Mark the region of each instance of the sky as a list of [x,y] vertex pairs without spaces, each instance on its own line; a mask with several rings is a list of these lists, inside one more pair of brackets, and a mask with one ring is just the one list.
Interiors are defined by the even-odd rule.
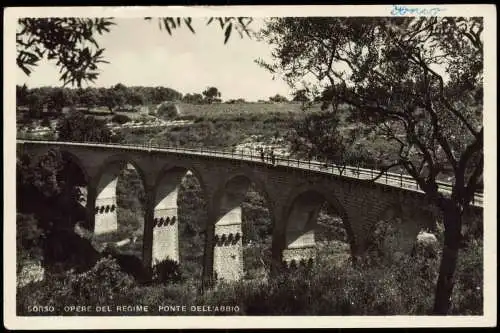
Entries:
[[[164,29],[160,30],[157,20],[146,21],[141,18],[117,18],[109,33],[97,38],[100,47],[105,48],[104,57],[110,64],[99,64],[100,74],[97,80],[89,86],[100,87],[109,87],[118,83],[128,86],[163,86],[172,88],[182,93],[200,93],[209,86],[216,86],[221,93],[223,100],[243,98],[249,101],[266,100],[277,93],[290,98],[291,89],[282,79],[277,77],[273,80],[273,75],[253,61],[259,58],[270,60],[271,48],[268,44],[246,36],[242,38],[234,29],[228,42],[224,45],[224,34],[216,21],[207,27],[205,18],[193,18],[193,24],[196,34],[191,33],[188,28],[175,29],[171,37]],[[28,77],[22,70],[17,69],[16,81],[18,85],[26,84],[29,88],[44,86],[62,86],[57,65],[44,59]],[[257,18],[249,25],[255,31],[264,25],[263,19]]]

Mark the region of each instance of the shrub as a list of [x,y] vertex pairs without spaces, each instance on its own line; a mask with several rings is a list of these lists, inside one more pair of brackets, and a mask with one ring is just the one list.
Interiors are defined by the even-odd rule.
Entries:
[[78,301],[89,304],[104,304],[111,301],[116,294],[125,293],[133,287],[134,281],[131,276],[122,272],[116,260],[110,257],[106,257],[99,260],[93,268],[87,272],[80,274],[74,274],[70,273],[66,279],[66,285],[70,287],[74,296]]
[[160,262],[156,262],[153,268],[153,281],[163,283],[167,282],[171,282],[176,283],[182,281],[183,279],[179,263],[176,261],[170,259],[166,259]]
[[[312,268],[302,267],[285,270],[279,275],[269,280],[257,279],[249,281],[228,282],[222,281],[202,295],[198,295],[197,286],[190,280],[185,280],[181,283],[156,284],[152,286],[138,286],[130,276],[122,272],[114,259],[103,258],[88,272],[80,274],[72,272],[50,278],[18,289],[18,310],[27,309],[27,305],[43,304],[56,306],[63,304],[119,304],[126,301],[132,304],[142,304],[151,306],[175,304],[226,306],[238,306],[241,312],[225,314],[250,315],[426,315],[432,307],[439,264],[439,259],[408,255],[391,263],[359,260],[354,264],[348,261],[338,264],[320,254]],[[482,315],[482,242],[476,240],[463,250],[457,267],[456,282],[452,300],[452,314]],[[157,267],[156,274],[163,275],[165,281],[174,281],[180,270],[176,262],[166,261]]]
[[158,107],[157,114],[161,117],[165,119],[172,119],[180,115],[177,106],[173,103],[164,103]]
[[[17,302],[18,306],[17,310],[19,315],[26,315],[28,306],[41,305],[54,306],[56,310],[52,315],[68,314],[63,309],[64,305],[76,304],[92,305],[117,304],[126,297],[129,296],[135,284],[134,279],[129,275],[121,271],[120,267],[115,260],[110,257],[106,257],[99,260],[93,268],[86,272],[82,273],[76,273],[73,271],[69,271],[63,274],[48,276],[44,281],[18,289],[17,298]],[[129,299],[132,305],[133,299]]]
[[127,208],[119,208],[118,215],[118,220],[119,218],[117,237],[122,238],[131,237],[136,230],[142,230],[143,222],[143,217],[141,213]]
[[455,284],[452,296],[452,304],[451,313],[455,315],[483,315],[483,291],[484,287],[483,272],[483,241],[480,239],[473,239],[468,242],[466,247],[460,251],[455,278]]
[[36,219],[33,214],[22,214],[18,213],[16,216],[16,242],[17,256],[16,260],[17,268],[17,272],[21,271],[24,262],[32,260],[40,260],[42,257],[42,238],[44,234],[43,230],[39,227],[39,223]]
[[115,114],[111,119],[112,122],[114,123],[121,124],[119,125],[124,124],[132,120],[131,119],[131,118],[126,115],[119,114]]
[[41,126],[46,127],[51,127],[51,124],[49,119],[47,118],[49,117],[45,117],[41,120],[40,124]]

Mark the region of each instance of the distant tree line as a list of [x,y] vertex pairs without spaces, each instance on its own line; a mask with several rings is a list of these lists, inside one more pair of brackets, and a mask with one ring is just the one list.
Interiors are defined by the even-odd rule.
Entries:
[[221,92],[215,87],[209,87],[201,93],[189,93],[185,95],[171,88],[165,87],[146,87],[140,86],[128,87],[120,83],[108,88],[96,88],[92,87],[72,89],[74,88],[51,87],[29,88],[25,85],[16,85],[16,95],[17,105],[28,109],[35,114],[44,110],[54,112],[62,112],[64,107],[81,106],[90,108],[97,107],[103,107],[108,108],[110,112],[125,106],[135,106],[155,104],[160,104],[166,101],[180,101],[192,104],[210,104],[216,102],[221,102]]
[[[309,102],[313,100],[317,101],[321,100],[321,96],[312,96],[310,97],[308,96],[309,92],[305,89],[302,89],[295,91],[291,100],[293,102],[303,102],[301,103]],[[285,97],[279,94],[276,94],[276,95],[269,97],[269,102],[278,103],[285,103],[290,101]]]
[[45,109],[49,111],[62,112],[63,107],[79,105],[89,107],[94,107],[98,106],[105,107],[112,111],[117,108],[125,105],[136,106],[150,104],[158,104],[165,101],[182,100],[183,94],[169,87],[128,87],[122,84],[117,84],[109,88],[81,88],[75,89],[69,88],[53,87],[29,88],[25,85],[21,86],[16,86],[16,93],[17,105],[25,107],[36,112]]
[[199,93],[186,94],[182,100],[183,102],[193,104],[211,104],[215,102],[221,102],[221,92],[215,87],[207,87],[201,94]]
[[[106,108],[111,112],[122,109],[128,110],[141,105],[161,104],[166,101],[181,102],[192,104],[205,104],[220,103],[222,94],[217,87],[208,87],[201,93],[188,93],[184,95],[176,90],[168,87],[150,87],[138,86],[128,87],[119,83],[108,88],[98,88],[92,87],[82,88],[48,87],[29,88],[25,85],[16,85],[16,96],[17,106],[29,110],[32,117],[40,117],[42,111],[58,113],[62,113],[64,107]],[[305,90],[298,90],[293,96],[291,101],[306,103],[314,99],[309,98]],[[285,103],[289,101],[286,97],[277,94],[268,98],[270,103]],[[226,100],[227,104],[247,103],[244,98]],[[319,95],[314,101],[323,100]],[[322,94],[326,96],[326,91]],[[259,102],[268,102],[260,100]]]

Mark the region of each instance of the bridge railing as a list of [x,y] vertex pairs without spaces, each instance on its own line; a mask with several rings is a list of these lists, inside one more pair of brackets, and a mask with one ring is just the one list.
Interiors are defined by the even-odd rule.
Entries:
[[[94,146],[103,147],[103,146],[128,148],[134,149],[196,155],[208,157],[214,157],[246,161],[272,166],[278,166],[287,167],[295,169],[307,170],[361,180],[372,181],[394,187],[407,189],[412,191],[423,192],[418,183],[414,178],[401,172],[397,173],[387,171],[383,172],[376,168],[365,168],[358,166],[343,165],[315,160],[300,160],[281,155],[275,155],[273,160],[270,155],[265,154],[263,157],[258,149],[241,149],[223,150],[204,147],[196,148],[192,148],[161,146],[151,142],[140,144],[106,143],[86,142],[68,142],[27,139],[29,140],[18,139],[17,142],[34,142],[51,144],[78,145],[84,144],[88,146]],[[441,181],[437,181],[439,189],[442,193],[450,194],[452,190],[452,184]],[[472,201],[473,205],[482,207],[483,203],[483,192],[476,192]]]

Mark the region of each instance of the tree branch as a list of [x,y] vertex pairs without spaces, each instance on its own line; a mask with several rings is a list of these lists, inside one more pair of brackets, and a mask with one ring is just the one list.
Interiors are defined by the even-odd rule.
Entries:
[[465,191],[464,200],[467,205],[470,202],[474,196],[479,184],[479,179],[482,177],[483,173],[484,159],[484,155],[481,155],[480,159],[468,181]]
[[401,165],[402,165],[401,161],[399,161],[392,164],[384,166],[381,167],[378,174],[374,178],[366,180],[369,182],[374,182],[384,175],[388,170],[396,166]]
[[[474,154],[479,151],[483,148],[483,128],[481,128],[479,138],[467,146],[458,163],[457,171],[455,175],[456,179],[455,187],[457,188],[458,194],[465,196],[468,194],[462,192],[467,189],[464,185],[465,179],[465,173],[467,165]],[[480,163],[480,168],[476,167],[468,183],[467,188],[473,184],[475,178],[479,177],[482,173],[483,156],[481,154]]]
[[440,88],[440,98],[443,102],[443,103],[449,111],[459,119],[476,138],[478,137],[478,133],[472,126],[459,111],[455,109],[447,99],[445,96],[444,89],[444,81],[441,75],[440,75],[431,69],[425,64],[422,61],[421,65],[423,66],[432,74],[438,79]]

